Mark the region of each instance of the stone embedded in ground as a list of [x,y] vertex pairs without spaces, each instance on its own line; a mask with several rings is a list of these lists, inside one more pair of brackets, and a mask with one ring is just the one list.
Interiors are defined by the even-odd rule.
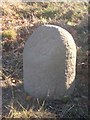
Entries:
[[24,87],[25,91],[29,93],[32,96],[38,98],[42,98],[59,99],[60,97],[69,95],[73,92],[75,85],[74,78],[75,80],[76,66],[76,46],[71,34],[64,29],[60,27],[53,25],[44,25],[39,27],[38,27],[29,38],[26,43],[25,46],[23,54],[23,63],[24,81]]

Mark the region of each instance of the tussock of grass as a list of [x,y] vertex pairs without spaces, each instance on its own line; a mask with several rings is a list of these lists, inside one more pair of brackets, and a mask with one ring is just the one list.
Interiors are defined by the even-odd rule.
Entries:
[[43,106],[40,106],[38,110],[34,110],[33,107],[28,110],[26,109],[20,104],[21,109],[20,110],[16,108],[10,106],[10,111],[8,116],[6,117],[9,118],[55,118],[55,114],[48,111],[47,112],[47,108],[45,111]]
[[55,116],[49,112],[43,110],[41,111],[37,110],[39,111],[35,111],[32,109],[28,110],[24,110],[24,108],[22,111],[18,111],[18,110],[14,108],[10,110],[10,113],[8,117],[11,118],[52,118]]

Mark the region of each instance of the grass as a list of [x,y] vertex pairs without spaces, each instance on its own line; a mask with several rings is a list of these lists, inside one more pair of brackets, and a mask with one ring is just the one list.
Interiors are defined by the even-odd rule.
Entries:
[[13,29],[7,29],[9,30],[4,30],[2,34],[2,37],[10,39],[15,39],[17,35],[16,31]]
[[[38,118],[47,118],[54,117],[57,115],[62,114],[65,118],[67,115],[67,118],[70,117],[72,118],[74,116],[79,118],[82,113],[82,116],[86,114],[87,116],[87,111],[85,107],[86,103],[84,103],[84,98],[79,98],[83,95],[79,95],[80,89],[73,94],[71,98],[66,97],[62,98],[57,104],[55,101],[51,104],[51,102],[47,108],[52,108],[49,110],[44,108],[44,101],[43,104],[39,105],[38,109],[34,109],[34,107],[28,108],[24,106],[24,102],[28,107],[31,102],[24,92],[22,88],[18,87],[18,83],[23,80],[22,61],[22,56],[24,45],[28,37],[34,30],[36,28],[40,25],[45,23],[54,24],[60,26],[65,26],[65,28],[69,31],[71,28],[71,34],[73,35],[74,34],[74,37],[77,47],[78,45],[77,64],[77,69],[78,67],[76,79],[79,79],[79,84],[77,84],[77,88],[81,88],[82,81],[84,80],[84,84],[86,85],[86,79],[84,76],[86,68],[82,69],[82,62],[85,62],[85,66],[86,64],[85,59],[87,58],[86,54],[87,48],[86,50],[86,45],[87,27],[86,29],[87,20],[84,21],[85,24],[79,24],[82,23],[83,18],[86,18],[87,14],[87,9],[88,5],[83,2],[79,3],[80,2],[66,3],[62,2],[58,3],[35,3],[31,2],[33,3],[17,4],[13,4],[11,5],[7,3],[2,5],[2,18],[3,42],[3,49],[2,47],[3,53],[3,59],[2,63],[3,67],[3,74],[6,78],[2,80],[5,85],[3,88],[3,111],[5,111],[6,110],[6,113],[3,113],[3,116],[10,118],[33,118],[31,117]],[[9,103],[13,100],[12,99],[11,90],[12,78],[14,82],[13,84],[15,84],[13,93],[15,94],[14,98],[14,102],[15,100],[19,101],[16,106],[13,102],[13,105]],[[84,88],[86,91],[86,86],[82,87],[82,93],[85,97],[86,94],[84,94]],[[77,96],[78,102],[74,102],[75,95]],[[72,105],[71,105],[69,109],[67,104],[74,104]],[[61,24],[60,21],[64,21]],[[10,38],[13,41],[9,41]],[[4,108],[6,107],[9,111]],[[75,34],[73,33],[77,32],[77,34]],[[9,26],[7,25],[9,22]],[[62,109],[59,108],[62,107]],[[78,105],[80,104],[81,106]],[[53,110],[54,112],[51,111]]]
[[35,110],[31,109],[27,111],[26,109],[21,109],[23,110],[19,111],[14,108],[13,107],[10,111],[9,116],[7,117],[12,118],[47,118],[51,116],[51,113],[41,110],[43,111],[38,111],[40,110],[37,111],[33,111]]
[[55,114],[48,112],[50,111],[44,110],[44,107],[42,106],[40,106],[38,110],[34,110],[33,107],[28,110],[25,108],[19,103],[19,106],[22,108],[19,110],[16,108],[10,106],[10,111],[8,116],[6,117],[9,118],[55,118]]

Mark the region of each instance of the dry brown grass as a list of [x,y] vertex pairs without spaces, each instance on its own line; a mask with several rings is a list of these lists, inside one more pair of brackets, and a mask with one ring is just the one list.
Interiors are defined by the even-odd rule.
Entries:
[[10,105],[10,111],[7,117],[8,118],[30,118],[28,119],[33,118],[55,118],[56,117],[55,114],[48,111],[46,110],[48,109],[44,109],[44,101],[41,106],[38,106],[40,107],[36,110],[35,111],[33,107],[28,110],[25,108],[19,103],[19,104],[21,108],[20,110],[14,107],[11,107]]
[[[3,110],[3,115],[7,118],[50,118],[55,117],[55,113],[60,116],[64,117],[71,118],[73,117],[78,118],[82,117],[87,119],[88,114],[87,109],[87,83],[86,85],[87,77],[86,79],[87,71],[86,73],[87,62],[86,57],[87,57],[86,53],[87,41],[86,43],[87,29],[85,26],[87,26],[87,21],[85,25],[79,23],[82,23],[82,19],[87,15],[87,7],[84,3],[80,3],[82,4],[75,2],[77,3],[69,4],[62,4],[60,3],[56,5],[55,3],[50,4],[46,3],[47,4],[39,3],[33,3],[33,5],[25,4],[12,5],[8,4],[2,6],[2,32],[9,29],[14,28],[17,32],[17,36],[14,40],[12,36],[10,40],[6,34],[6,39],[4,36],[2,41],[3,46],[2,51],[3,49],[3,72],[2,76],[3,78],[2,82],[3,86],[3,106],[2,104]],[[39,106],[40,107],[36,110],[31,107],[28,110],[26,106],[32,103],[30,102],[32,101],[26,100],[27,96],[25,92],[23,90],[23,86],[20,87],[19,85],[22,85],[23,81],[22,70],[22,54],[25,42],[28,37],[39,24],[43,24],[45,23],[54,24],[62,27],[68,30],[73,36],[78,47],[77,62],[77,77],[76,75],[77,83],[76,88],[73,94],[69,100],[68,101],[65,97],[62,102],[60,101],[56,103],[55,101],[51,104],[50,102],[46,109],[45,110],[43,104]],[[12,106],[11,104],[12,100],[12,98],[14,102]],[[21,102],[18,104],[16,104],[16,100],[17,101]],[[50,19],[49,15],[52,15]],[[5,108],[5,107],[10,107],[6,109]],[[32,11],[33,9],[33,13],[32,15]],[[13,34],[10,35],[13,36]],[[78,25],[80,24],[81,26]],[[13,87],[13,92],[12,90]]]

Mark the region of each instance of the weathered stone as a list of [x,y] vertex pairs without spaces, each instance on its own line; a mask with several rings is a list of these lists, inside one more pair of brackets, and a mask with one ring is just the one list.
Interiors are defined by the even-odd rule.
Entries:
[[60,27],[53,25],[45,25],[38,27],[29,38],[26,43],[25,46],[23,54],[23,63],[24,81],[24,87],[25,91],[29,93],[31,96],[39,98],[43,98],[58,99],[62,96],[66,95],[66,96],[71,94],[73,92],[75,83],[74,83],[76,68],[76,46],[71,34],[64,29]]

